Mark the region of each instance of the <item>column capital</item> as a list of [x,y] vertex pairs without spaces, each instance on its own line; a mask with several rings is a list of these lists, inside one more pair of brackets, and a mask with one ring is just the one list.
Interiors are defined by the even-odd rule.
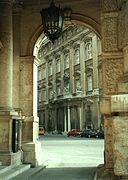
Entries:
[[[35,57],[33,56],[21,56],[20,59],[20,70],[22,70],[26,68],[28,68],[29,67],[25,65],[28,64],[30,66],[32,66],[34,62]],[[28,69],[26,69],[26,70],[27,70]]]

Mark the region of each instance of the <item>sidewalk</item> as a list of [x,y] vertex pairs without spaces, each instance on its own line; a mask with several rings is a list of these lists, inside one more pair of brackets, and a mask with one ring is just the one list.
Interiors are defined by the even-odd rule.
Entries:
[[67,168],[41,168],[34,173],[33,172],[33,168],[31,168],[31,173],[30,170],[26,171],[18,176],[12,179],[15,180],[47,180],[94,180],[95,175],[97,168],[95,167],[75,167],[71,168],[65,167]]

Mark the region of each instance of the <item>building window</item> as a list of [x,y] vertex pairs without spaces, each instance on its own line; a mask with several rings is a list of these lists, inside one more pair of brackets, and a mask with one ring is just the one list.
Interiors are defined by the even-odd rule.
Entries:
[[86,43],[85,48],[85,55],[86,59],[91,59],[92,57],[92,41],[90,41]]
[[61,94],[61,90],[60,86],[57,86],[56,89],[57,96],[60,96]]
[[69,53],[66,53],[64,56],[64,69],[69,68]]
[[75,49],[74,55],[75,65],[80,63],[80,49],[78,48],[79,49]]
[[51,61],[48,65],[48,74],[49,76],[52,75],[52,65]]
[[88,91],[92,91],[93,87],[92,80],[92,76],[90,75],[91,76],[87,76],[87,89]]
[[59,57],[56,61],[56,73],[60,72],[60,59]]
[[80,92],[81,90],[81,86],[80,79],[79,79],[75,81],[75,84],[76,92]]

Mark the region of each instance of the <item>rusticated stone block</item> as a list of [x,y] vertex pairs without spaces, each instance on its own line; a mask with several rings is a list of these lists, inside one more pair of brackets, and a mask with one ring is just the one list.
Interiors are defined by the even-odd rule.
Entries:
[[128,94],[123,94],[119,95],[115,95],[111,96],[111,112],[128,112]]
[[110,114],[111,113],[110,102],[111,101],[105,99],[101,101],[100,102],[100,110],[102,114]]
[[124,93],[128,92],[128,83],[118,83],[118,92],[123,94]]
[[118,176],[128,176],[128,117],[114,117],[113,124],[113,130],[114,146],[113,152],[114,156],[114,173]]

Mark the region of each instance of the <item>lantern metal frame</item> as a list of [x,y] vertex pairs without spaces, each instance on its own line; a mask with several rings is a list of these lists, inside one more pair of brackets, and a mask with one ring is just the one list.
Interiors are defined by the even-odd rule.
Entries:
[[54,0],[52,0],[49,7],[41,10],[40,12],[42,20],[44,34],[48,37],[48,39],[54,43],[57,38],[58,40],[58,38],[61,34],[63,27],[64,16],[63,9],[59,7],[55,6],[54,2],[52,1]]

